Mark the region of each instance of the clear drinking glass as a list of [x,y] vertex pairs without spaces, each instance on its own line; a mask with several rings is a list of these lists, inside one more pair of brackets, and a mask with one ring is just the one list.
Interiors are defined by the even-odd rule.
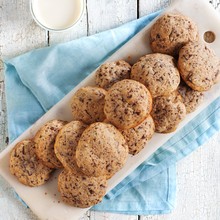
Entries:
[[[46,22],[41,22],[42,19],[40,19],[36,12],[36,5],[39,0],[30,0],[30,10],[33,18],[38,25],[46,30],[51,31],[59,32],[71,29],[73,27],[79,22],[84,12],[85,4],[85,0],[71,0],[74,1],[79,1],[81,6],[77,12],[77,14],[75,18],[68,26],[56,28],[57,27],[51,27],[47,26]],[[64,2],[66,2],[62,0],[60,0],[58,1]],[[51,13],[53,9],[51,7]],[[39,6],[38,4],[38,8],[39,10]]]

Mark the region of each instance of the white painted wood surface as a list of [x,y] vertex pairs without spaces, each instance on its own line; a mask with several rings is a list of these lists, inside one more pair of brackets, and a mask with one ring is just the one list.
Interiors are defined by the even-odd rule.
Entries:
[[[123,0],[119,1],[115,0],[87,0],[87,7],[80,23],[71,30],[63,33],[49,33],[38,27],[30,16],[28,0],[0,0],[0,57],[6,59],[22,53],[32,49],[67,41],[92,34],[118,26],[128,21],[132,20],[163,8],[169,5],[172,0]],[[177,202],[175,210],[171,214],[154,216],[144,216],[140,217],[106,213],[94,212],[89,212],[81,219],[86,220],[186,220],[220,220],[220,134],[216,134],[208,143],[177,164]],[[14,196],[13,191],[7,183],[0,177],[1,184],[0,189],[0,220],[36,220],[38,219],[30,210],[25,208]],[[4,89],[3,64],[0,60],[0,152],[4,148],[7,142],[7,128],[6,109]],[[219,7],[220,0],[209,1],[215,8]]]

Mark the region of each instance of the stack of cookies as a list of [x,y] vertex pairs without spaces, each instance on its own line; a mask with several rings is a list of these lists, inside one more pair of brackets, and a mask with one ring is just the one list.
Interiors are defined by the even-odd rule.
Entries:
[[73,119],[70,123],[60,120],[53,120],[48,122],[38,131],[33,139],[19,142],[11,152],[10,163],[11,173],[15,175],[21,183],[30,186],[40,186],[46,182],[54,169],[63,169],[58,178],[58,189],[64,202],[75,207],[89,207],[100,202],[106,193],[107,181],[124,166],[129,154],[134,155],[140,153],[155,132],[162,133],[174,132],[187,113],[194,112],[203,99],[203,92],[208,90],[220,80],[220,63],[218,58],[210,48],[199,40],[199,34],[196,24],[187,17],[179,14],[165,14],[157,20],[151,28],[150,37],[151,48],[154,53],[143,56],[132,66],[124,60],[105,63],[96,71],[95,76],[96,86],[81,87],[73,96],[70,103]]

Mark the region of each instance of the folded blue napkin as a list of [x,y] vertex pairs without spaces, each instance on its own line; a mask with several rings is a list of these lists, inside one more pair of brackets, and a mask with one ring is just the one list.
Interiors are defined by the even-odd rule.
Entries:
[[[144,17],[111,30],[88,37],[83,38],[66,43],[46,48],[35,50],[7,61],[5,63],[6,101],[7,105],[8,127],[10,141],[12,141],[31,125],[63,97],[113,53],[137,33],[159,14],[158,12]],[[218,98],[192,121],[188,124],[141,165],[110,192],[105,197],[101,203],[93,207],[92,210],[115,212],[129,214],[154,214],[169,213],[173,208],[175,204],[176,175],[175,166],[176,162],[190,153],[207,140],[216,132],[220,130],[220,99]]]

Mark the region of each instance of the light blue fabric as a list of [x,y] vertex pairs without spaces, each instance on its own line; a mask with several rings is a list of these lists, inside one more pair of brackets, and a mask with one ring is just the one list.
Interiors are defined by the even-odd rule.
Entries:
[[[158,12],[126,24],[118,28],[88,37],[51,47],[35,50],[7,61],[5,63],[6,98],[8,119],[8,126],[10,141],[14,140],[17,137],[57,102],[115,51],[119,48],[139,31],[147,24],[158,15]],[[190,153],[202,144],[216,132],[220,129],[220,99],[218,99],[186,126],[158,150],[146,161],[141,165],[110,192],[104,198],[103,202],[93,207],[93,210],[103,211],[118,212],[128,214],[156,214],[167,213],[171,211],[175,204],[176,179],[175,164],[176,162]]]

